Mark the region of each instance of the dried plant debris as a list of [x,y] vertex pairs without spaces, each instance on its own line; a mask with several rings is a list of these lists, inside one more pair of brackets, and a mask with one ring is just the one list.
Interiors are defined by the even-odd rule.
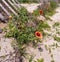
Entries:
[[0,28],[0,33],[4,32],[2,31],[4,30]]

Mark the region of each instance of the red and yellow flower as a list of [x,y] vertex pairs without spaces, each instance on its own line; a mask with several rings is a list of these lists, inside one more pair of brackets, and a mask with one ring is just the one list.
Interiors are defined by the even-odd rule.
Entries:
[[40,15],[43,15],[43,10],[41,10],[39,11]]
[[42,33],[38,31],[36,31],[35,34],[36,37],[40,39],[42,39]]

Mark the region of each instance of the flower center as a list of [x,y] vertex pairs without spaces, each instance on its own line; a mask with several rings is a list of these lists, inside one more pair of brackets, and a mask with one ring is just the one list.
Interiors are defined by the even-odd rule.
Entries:
[[40,33],[37,33],[37,36],[40,36]]

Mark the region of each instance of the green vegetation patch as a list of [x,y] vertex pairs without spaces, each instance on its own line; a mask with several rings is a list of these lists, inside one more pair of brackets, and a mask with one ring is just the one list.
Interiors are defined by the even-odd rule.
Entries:
[[57,40],[55,41],[60,42],[60,37],[54,36],[54,40]]
[[50,1],[50,4],[48,9],[44,9],[44,14],[49,16],[53,16],[51,15],[55,14],[55,8],[57,7],[57,3],[53,1]]
[[[27,45],[30,43],[31,43],[35,46],[35,44],[33,44],[35,41],[39,42],[40,41],[41,42],[44,37],[45,33],[44,30],[46,29],[50,29],[50,27],[47,22],[43,22],[39,20],[36,20],[38,19],[34,16],[31,15],[33,14],[28,13],[28,11],[23,7],[22,6],[19,10],[19,16],[13,16],[12,19],[9,20],[8,26],[8,30],[5,36],[6,37],[14,37],[12,38],[16,39],[18,48],[21,55],[23,55],[25,52],[25,47],[22,46]],[[37,43],[36,42],[36,44],[37,44]],[[40,60],[40,62],[41,62],[41,61]]]
[[59,27],[60,25],[60,23],[59,22],[55,22],[53,26],[54,27]]
[[35,16],[39,16],[40,15],[39,10],[40,9],[36,9],[35,11],[34,9],[33,15]]
[[44,16],[49,19],[48,15],[49,16],[51,16],[56,13],[55,10],[57,6],[58,6],[56,2],[52,1],[47,2],[50,4],[44,3],[43,2],[44,6],[45,7],[39,6],[38,9],[34,10],[33,15],[38,16],[40,15],[40,10],[44,11],[43,12],[43,16]]

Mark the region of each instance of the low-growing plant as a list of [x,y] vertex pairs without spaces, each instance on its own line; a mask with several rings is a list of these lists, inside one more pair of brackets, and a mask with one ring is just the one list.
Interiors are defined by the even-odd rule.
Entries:
[[50,1],[50,4],[53,10],[58,6],[56,2],[54,1]]
[[32,16],[39,16],[40,15],[39,10],[40,9],[35,9],[37,10],[34,10],[32,14],[34,15]]
[[[37,17],[36,19],[34,15],[32,18],[30,17],[28,12],[27,11],[24,7],[23,7],[19,9],[19,16],[15,17],[13,16],[12,20],[11,18],[8,24],[8,28],[9,27],[5,36],[8,37],[12,37],[16,39],[18,48],[21,55],[23,55],[25,52],[25,48],[22,48],[23,46],[28,44],[31,43],[29,42],[34,43],[36,39],[37,42],[41,41],[42,38],[43,40],[44,34],[45,34],[43,30],[49,28],[50,28],[50,27],[47,22],[45,22],[39,21],[38,23]],[[38,32],[37,34],[35,33]],[[29,22],[29,23],[28,24],[28,22]],[[29,26],[30,25],[32,26]],[[33,45],[34,45],[34,44],[33,43]]]
[[60,35],[60,32],[58,30],[57,33],[58,34]]
[[9,25],[9,31],[6,35],[6,37],[12,37],[16,38],[16,39],[19,43],[19,44],[23,43],[21,44],[25,43],[29,43],[29,41],[32,41],[36,38],[34,34],[35,30],[31,27],[30,28],[28,27],[22,28],[20,29],[16,27],[13,23],[14,22],[10,22]]
[[57,3],[55,1],[51,1],[48,3],[50,3],[48,7],[48,9],[44,9],[44,14],[50,16],[52,16],[55,12],[55,8],[57,7]]
[[37,30],[41,31],[44,37],[46,34],[44,31],[44,30],[49,29],[50,29],[50,27],[48,23],[46,22],[41,22],[43,21],[39,22],[38,27],[37,25]]
[[22,6],[19,10],[19,13],[18,13],[20,21],[24,22],[23,23],[27,21],[28,21],[29,17],[28,18],[28,13],[27,9],[26,9],[23,7]]
[[[51,16],[56,13],[55,10],[56,6],[57,8],[57,3],[53,1],[48,2],[51,4],[45,4],[43,10],[42,8],[43,13],[43,17],[44,15],[46,19],[50,19],[49,16]],[[35,11],[34,9],[33,15],[37,16],[41,15],[40,14],[41,7],[39,6]],[[44,4],[44,3],[43,2],[43,4]],[[47,8],[48,8],[48,9],[47,10]]]
[[53,27],[57,27],[60,26],[60,23],[59,22],[55,22],[53,26]]
[[54,36],[54,40],[57,40],[55,41],[60,42],[60,37],[56,36]]
[[39,26],[39,29],[45,29],[50,28],[49,24],[47,22],[43,22],[41,21],[38,26]]

